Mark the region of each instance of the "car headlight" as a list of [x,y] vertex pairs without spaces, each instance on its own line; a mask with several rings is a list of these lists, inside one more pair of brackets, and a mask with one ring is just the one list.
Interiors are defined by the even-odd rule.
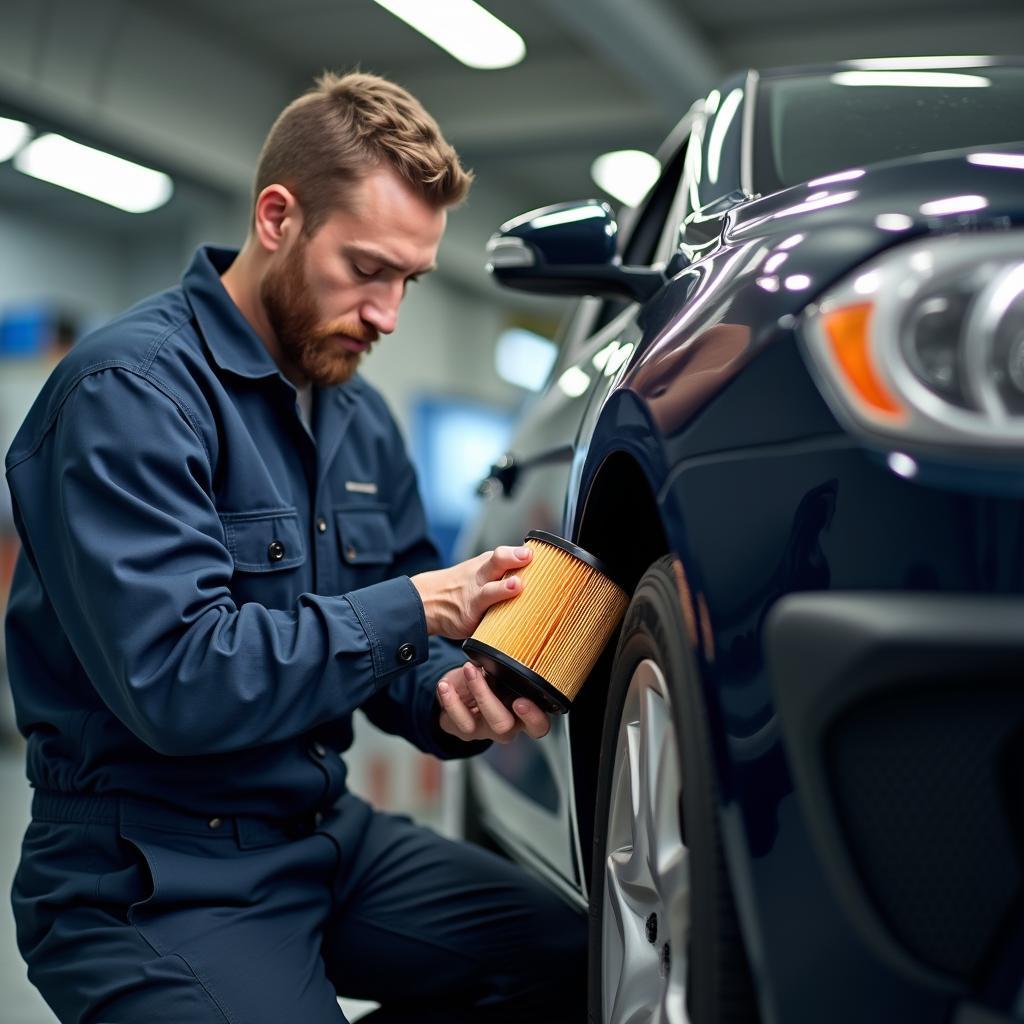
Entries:
[[848,425],[888,439],[961,447],[1009,449],[1024,447],[1024,231],[950,236],[909,243],[878,256],[829,291],[805,313],[801,336],[817,380],[837,416]]

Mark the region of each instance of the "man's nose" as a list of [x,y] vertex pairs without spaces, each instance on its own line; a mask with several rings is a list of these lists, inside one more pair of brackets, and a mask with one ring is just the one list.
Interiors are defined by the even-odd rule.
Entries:
[[362,312],[363,320],[381,334],[391,334],[397,326],[399,309],[403,294],[400,283],[397,288],[389,288],[386,292],[376,295],[364,304]]

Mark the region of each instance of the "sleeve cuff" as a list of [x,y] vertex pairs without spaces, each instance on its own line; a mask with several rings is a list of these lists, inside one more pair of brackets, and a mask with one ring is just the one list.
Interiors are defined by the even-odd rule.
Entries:
[[367,637],[375,676],[383,681],[394,673],[423,664],[430,655],[425,617],[421,600],[409,577],[403,576],[353,591],[343,596],[351,606]]

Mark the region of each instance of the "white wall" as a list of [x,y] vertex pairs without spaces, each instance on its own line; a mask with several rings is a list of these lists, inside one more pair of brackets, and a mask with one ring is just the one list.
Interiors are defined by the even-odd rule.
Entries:
[[116,271],[121,262],[117,247],[111,241],[90,236],[88,232],[54,224],[0,207],[0,307],[39,301],[52,302],[80,314],[84,320],[92,322],[108,317],[122,305],[121,275]]
[[[230,211],[203,224],[191,224],[172,234],[124,241],[0,208],[0,309],[25,302],[46,301],[77,315],[84,328],[94,326],[146,295],[176,283],[190,258],[193,246],[203,240],[236,245],[242,233]],[[366,376],[384,393],[407,433],[413,401],[425,393],[473,398],[515,408],[523,393],[495,376],[493,361],[493,345],[508,316],[497,304],[437,275],[411,286],[395,334],[382,340],[365,364]]]
[[441,278],[436,277],[411,286],[401,309],[398,328],[393,335],[381,339],[364,361],[362,372],[387,398],[408,440],[411,414],[416,399],[425,394],[473,399],[505,408],[517,408],[525,392],[499,379],[494,368],[494,343],[507,322],[507,314],[501,309]]

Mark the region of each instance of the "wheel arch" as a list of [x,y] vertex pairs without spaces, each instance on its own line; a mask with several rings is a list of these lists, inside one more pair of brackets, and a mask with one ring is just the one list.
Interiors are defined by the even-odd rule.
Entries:
[[[593,474],[582,503],[575,541],[602,560],[631,594],[650,564],[670,551],[670,545],[652,483],[634,452],[620,448],[607,454]],[[603,652],[569,715],[568,725],[571,745],[576,820],[581,850],[581,864],[587,891],[591,884],[591,859],[588,854],[593,841],[599,754],[606,697],[617,637],[617,632]]]

